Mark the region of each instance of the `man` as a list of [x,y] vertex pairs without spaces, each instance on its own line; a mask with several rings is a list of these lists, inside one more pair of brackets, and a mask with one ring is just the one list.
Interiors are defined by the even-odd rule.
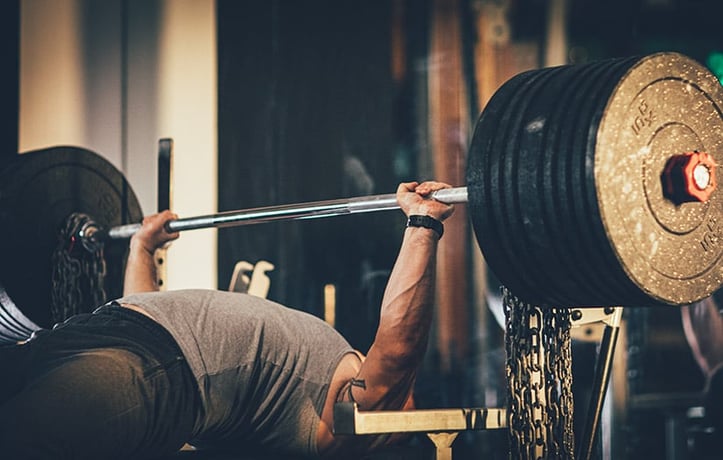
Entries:
[[[723,432],[723,299],[723,290],[719,290],[709,297],[700,301],[684,307],[681,310],[683,330],[693,356],[702,372],[705,380],[705,384],[702,390],[705,413],[705,421],[710,424],[715,432],[714,436],[718,440]],[[720,455],[720,448],[717,444],[711,446],[716,455]]]
[[311,315],[258,298],[237,293],[194,290],[158,293],[153,253],[179,236],[165,232],[163,223],[176,217],[169,210],[144,219],[142,228],[131,239],[123,297],[89,314],[75,316],[49,331],[42,331],[25,344],[0,351],[5,387],[0,405],[0,454],[6,459],[152,458],[177,451],[186,441],[201,448],[259,449],[264,452],[328,458],[368,452],[393,440],[387,437],[334,436],[332,411],[336,401],[355,401],[361,410],[395,410],[413,407],[412,393],[416,372],[426,348],[432,315],[436,251],[443,229],[441,222],[452,214],[453,208],[430,198],[433,191],[450,186],[438,182],[402,183],[396,192],[400,208],[411,217],[383,298],[378,331],[366,357],[351,348],[335,330]]

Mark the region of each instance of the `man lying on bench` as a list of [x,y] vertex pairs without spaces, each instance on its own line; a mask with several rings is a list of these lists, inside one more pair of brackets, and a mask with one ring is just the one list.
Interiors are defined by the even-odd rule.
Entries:
[[257,297],[236,293],[204,290],[158,291],[153,256],[156,249],[179,237],[164,230],[164,222],[177,217],[169,210],[146,218],[130,243],[123,297],[98,308],[94,313],[75,316],[49,330],[39,331],[26,343],[0,349],[0,450],[4,459],[76,459],[151,458],[175,452],[186,442],[201,448],[236,448],[241,452],[253,449],[275,454],[329,457],[363,454],[395,440],[387,436],[335,436],[333,432],[333,407],[336,401],[355,401],[361,410],[399,410],[413,407],[412,390],[417,370],[426,349],[433,309],[437,243],[443,231],[442,222],[453,213],[453,207],[429,198],[433,191],[450,186],[437,182],[400,184],[396,198],[408,221],[400,250],[384,294],[378,331],[366,357],[354,350],[333,328],[314,316]]

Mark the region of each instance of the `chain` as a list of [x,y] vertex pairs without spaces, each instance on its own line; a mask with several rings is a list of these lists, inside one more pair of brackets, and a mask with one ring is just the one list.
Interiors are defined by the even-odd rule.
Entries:
[[560,308],[542,308],[521,301],[503,287],[503,301],[506,320],[505,346],[506,352],[506,374],[508,385],[508,423],[510,431],[510,459],[528,460],[533,459],[574,459],[572,372],[570,324],[569,310]]
[[79,242],[78,234],[83,225],[90,220],[89,216],[79,213],[74,213],[69,216],[63,227],[59,230],[56,247],[52,255],[51,320],[55,323],[61,322],[74,314],[91,311],[105,301],[104,279],[106,270],[102,246],[91,252]]

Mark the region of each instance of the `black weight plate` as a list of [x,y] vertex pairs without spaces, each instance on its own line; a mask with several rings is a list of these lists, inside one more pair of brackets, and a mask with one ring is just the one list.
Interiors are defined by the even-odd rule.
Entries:
[[[584,166],[590,135],[596,132],[590,126],[596,114],[602,112],[606,99],[598,94],[609,94],[614,84],[596,77],[609,71],[610,65],[598,63],[579,67],[566,66],[525,72],[504,84],[496,93],[485,108],[476,127],[468,159],[467,179],[470,212],[479,244],[491,269],[516,296],[528,302],[544,305],[578,305],[582,292],[591,303],[595,297],[597,278],[590,276],[590,267],[580,270],[590,260],[583,258],[577,259],[579,250],[591,252],[590,235],[605,234],[585,227],[589,222],[580,219],[578,201],[585,199],[577,182],[581,174],[577,158],[582,157]],[[596,241],[594,245],[610,249],[606,241]],[[582,97],[578,87],[583,78],[585,93]],[[610,253],[606,259],[615,259]]]
[[[478,242],[493,273],[519,298],[538,305],[585,306],[689,303],[711,294],[722,282],[717,220],[720,215],[719,192],[707,203],[685,204],[681,210],[663,198],[659,181],[665,158],[696,149],[705,150],[716,158],[720,153],[720,107],[720,87],[712,76],[687,58],[674,53],[663,53],[641,58],[627,58],[524,72],[505,83],[489,102],[476,125],[468,159],[467,180],[470,213]],[[652,134],[631,139],[629,133],[642,103],[640,97],[657,111]],[[689,245],[708,246],[705,254]]]
[[[55,147],[21,154],[0,171],[0,283],[17,307],[31,320],[42,327],[51,327],[50,300],[52,272],[51,257],[56,247],[59,231],[72,213],[86,213],[103,228],[141,221],[143,216],[138,202],[130,185],[119,171],[109,162],[93,152],[78,147]],[[105,244],[104,257],[106,263],[105,290],[109,299],[122,294],[123,271],[128,241],[116,241]]]

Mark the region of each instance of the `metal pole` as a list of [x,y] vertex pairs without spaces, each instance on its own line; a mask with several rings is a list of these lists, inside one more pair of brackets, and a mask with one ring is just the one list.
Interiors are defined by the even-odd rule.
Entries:
[[[343,199],[330,200],[262,207],[180,219],[168,221],[165,228],[170,232],[176,232],[195,229],[212,228],[222,228],[263,223],[281,220],[294,220],[318,218],[395,209],[399,209],[395,194],[385,194]],[[105,239],[122,239],[129,238],[140,229],[141,224],[131,224],[113,227],[105,231],[91,227],[83,229],[80,234],[81,238],[93,240],[99,242]],[[467,187],[456,187],[458,188],[443,189],[433,193],[432,198],[448,204],[467,203]]]
[[612,367],[615,348],[619,332],[622,315],[622,307],[617,307],[609,323],[605,325],[600,345],[600,349],[596,365],[592,393],[588,408],[586,423],[582,434],[577,459],[582,460],[590,460],[592,457],[595,439]]

